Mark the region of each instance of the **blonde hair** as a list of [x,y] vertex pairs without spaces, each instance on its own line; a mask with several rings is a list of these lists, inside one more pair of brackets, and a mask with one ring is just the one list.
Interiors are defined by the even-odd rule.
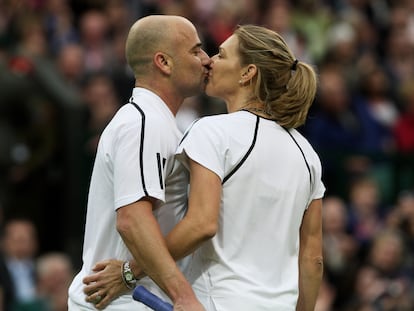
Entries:
[[239,42],[239,52],[242,66],[250,64],[254,64],[257,68],[257,75],[255,79],[254,90],[252,101],[257,100],[264,104],[267,113],[280,125],[287,128],[297,128],[305,123],[309,109],[313,102],[317,91],[317,78],[314,69],[308,64],[301,62],[297,62],[293,54],[282,37],[277,33],[269,29],[260,26],[250,25],[238,26],[234,33],[237,35]]

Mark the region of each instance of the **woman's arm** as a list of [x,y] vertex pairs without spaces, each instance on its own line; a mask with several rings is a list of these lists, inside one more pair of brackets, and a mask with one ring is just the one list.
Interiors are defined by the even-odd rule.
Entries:
[[322,199],[318,199],[312,201],[312,202],[304,214],[300,230],[299,268],[299,296],[296,311],[313,311],[314,309],[320,286],[322,280],[323,268],[322,243]]
[[213,237],[217,232],[222,190],[221,180],[217,174],[189,158],[190,172],[190,188],[188,206],[188,210],[185,216],[171,231],[166,238],[167,246],[172,256],[176,260],[181,259],[195,251],[203,242]]

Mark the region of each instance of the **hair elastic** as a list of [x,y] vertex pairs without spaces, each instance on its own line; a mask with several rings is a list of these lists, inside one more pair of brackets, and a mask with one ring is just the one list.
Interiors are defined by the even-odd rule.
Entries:
[[296,71],[298,62],[298,59],[295,59],[291,67],[291,70]]

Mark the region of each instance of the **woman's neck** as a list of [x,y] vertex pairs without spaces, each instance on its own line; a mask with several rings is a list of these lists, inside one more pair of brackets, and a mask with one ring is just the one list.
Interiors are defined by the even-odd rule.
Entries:
[[250,101],[241,106],[239,110],[249,111],[250,112],[257,115],[267,118],[271,118],[272,116],[270,112],[266,110],[265,104],[260,102],[256,100],[252,100],[254,101]]
[[252,92],[244,88],[243,88],[231,94],[227,94],[226,98],[223,98],[226,103],[228,113],[239,111],[246,108],[249,104],[252,108],[254,103],[257,107],[259,105],[258,104],[257,100],[252,100]]

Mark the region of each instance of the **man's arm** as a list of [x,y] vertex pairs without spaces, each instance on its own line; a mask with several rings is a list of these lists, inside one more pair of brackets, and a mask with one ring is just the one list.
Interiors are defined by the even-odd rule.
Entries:
[[[190,170],[190,184],[189,207],[185,217],[175,226],[165,239],[168,248],[174,260],[178,260],[193,252],[201,243],[215,235],[217,229],[222,187],[220,178],[214,173],[196,162],[189,160]],[[114,260],[107,260],[96,264],[94,271],[95,273],[85,277],[83,281],[86,285],[84,291],[87,296],[87,301],[93,302],[98,294],[98,291],[104,293],[104,297],[101,302],[95,305],[99,309],[103,309],[114,299],[127,291],[120,274],[122,261]],[[146,255],[136,249],[133,253],[135,260],[130,261],[131,267],[136,277],[140,274],[150,271],[158,271],[167,274],[172,272],[156,270],[157,263],[145,260],[143,256],[151,259],[150,250],[149,248]],[[145,232],[145,227],[157,220],[152,217],[151,207],[146,207],[148,222],[143,219],[141,215],[129,216],[128,213],[130,206],[125,206],[118,211],[119,216],[125,217],[125,222],[131,218],[136,219],[136,224],[128,224]],[[138,239],[148,239],[147,242],[142,241],[138,244],[132,243],[136,245],[152,245],[150,241],[160,234],[158,225],[157,232],[150,235],[145,234]],[[166,256],[160,256],[156,248],[152,248],[153,255],[161,261]],[[151,267],[147,267],[141,266],[147,262],[151,263]],[[150,202],[142,201],[133,204],[140,204],[144,205],[145,202],[150,205]],[[137,205],[137,208],[132,210],[141,210]],[[138,251],[137,256],[134,254]],[[171,261],[167,264],[171,265]],[[168,266],[160,264],[164,267]],[[121,210],[127,208],[127,210]]]
[[318,199],[312,201],[312,202],[304,214],[300,230],[299,268],[299,296],[296,311],[313,311],[314,309],[320,286],[322,280],[323,268],[322,243],[322,199]]
[[166,244],[157,221],[152,212],[153,206],[152,202],[148,199],[143,199],[139,201],[125,206],[118,209],[117,214],[117,229],[134,258],[143,271],[156,282],[159,287],[169,296],[174,303],[174,307],[178,310],[204,310],[197,300],[193,291],[190,285],[181,272],[167,249]]

